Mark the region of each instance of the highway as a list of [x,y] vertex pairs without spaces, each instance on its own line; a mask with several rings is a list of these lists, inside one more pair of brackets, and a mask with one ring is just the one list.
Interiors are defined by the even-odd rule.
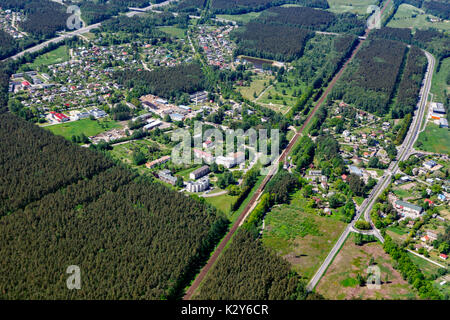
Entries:
[[[63,32],[58,36],[34,46],[22,51],[15,55],[0,61],[5,61],[9,59],[15,60],[23,56],[24,54],[36,52],[41,50],[53,43],[58,43],[68,38],[87,33],[93,29],[100,27],[102,23],[97,23],[82,28],[80,29],[69,32]],[[129,17],[133,17],[134,15],[153,10],[155,8],[161,7],[167,5],[177,0],[168,0],[158,4],[154,4],[149,6],[145,8],[129,8],[130,11],[124,14]]]
[[[435,63],[435,59],[430,53],[423,50],[428,60],[428,67],[420,93],[420,99],[415,112],[414,117],[408,132],[401,146],[398,151],[397,159],[391,163],[385,174],[378,182],[367,199],[365,199],[352,222],[346,228],[316,273],[307,285],[307,290],[312,291],[316,286],[340,249],[351,232],[357,232],[365,234],[371,234],[375,236],[383,243],[384,239],[378,229],[376,229],[370,217],[370,213],[377,199],[381,194],[389,185],[391,181],[391,177],[395,175],[398,171],[400,161],[407,160],[413,150],[413,145],[417,139],[425,112],[432,80]],[[372,225],[372,230],[368,232],[357,231],[354,225],[360,218],[364,213],[364,219]]]
[[[211,256],[206,265],[202,269],[192,284],[187,291],[183,299],[188,300],[190,299],[206,275],[236,231],[243,223],[247,217],[255,207],[260,197],[263,193],[266,185],[276,173],[278,168],[278,163],[283,162],[297,141],[302,135],[305,129],[315,115],[320,106],[324,103],[326,98],[342,75],[350,62],[352,61],[364,42],[360,41],[353,51],[351,55],[343,65],[337,74],[333,78],[325,91],[319,99],[303,124],[290,141],[288,145],[276,161],[272,165],[268,175],[264,179],[260,186],[254,194],[248,204],[230,230]],[[369,30],[366,30],[366,35],[368,34]]]

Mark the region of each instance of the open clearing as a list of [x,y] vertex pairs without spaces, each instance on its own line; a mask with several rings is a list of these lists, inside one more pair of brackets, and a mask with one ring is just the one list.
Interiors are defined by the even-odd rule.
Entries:
[[345,228],[345,224],[331,217],[322,217],[317,215],[314,209],[306,207],[306,201],[301,195],[301,190],[293,195],[293,199],[290,204],[285,204],[275,207],[266,215],[265,222],[265,228],[262,239],[265,246],[273,249],[276,253],[284,258],[292,264],[293,269],[306,278],[310,279],[321,264]]
[[[416,295],[411,287],[391,265],[392,261],[390,257],[384,251],[379,243],[371,243],[360,246],[354,244],[353,233],[347,240],[341,250],[335,258],[325,274],[316,287],[316,291],[321,294],[327,299],[393,299],[397,300],[402,299],[417,299]],[[358,273],[366,278],[368,265],[372,256],[376,266],[380,268],[381,285],[379,289],[373,288],[370,289],[366,286],[360,287],[356,279]]]
[[402,28],[406,28],[423,29],[434,28],[439,30],[450,31],[450,23],[442,21],[440,22],[431,22],[430,19],[439,19],[434,16],[429,14],[426,14],[424,10],[418,8],[408,4],[401,4],[393,18],[390,21],[387,26],[389,27]]
[[44,128],[47,129],[54,133],[54,134],[62,136],[69,140],[71,139],[72,135],[80,136],[83,132],[87,136],[93,136],[106,131],[116,128],[121,127],[117,122],[110,120],[99,120],[101,121],[86,119],[81,119],[83,120],[74,121],[66,123],[48,126]]
[[234,203],[238,197],[236,196],[231,196],[227,194],[226,194],[215,197],[210,197],[204,198],[206,202],[217,208],[219,210],[226,214],[227,217],[230,217],[232,203]]
[[274,76],[269,76],[262,74],[262,75],[251,76],[250,86],[238,86],[236,87],[237,89],[242,95],[245,98],[252,101],[253,100],[257,97],[269,86],[270,86],[269,82],[274,80]]
[[69,50],[67,46],[62,46],[58,48],[42,55],[39,55],[32,63],[23,65],[25,68],[25,66],[34,70],[41,66],[47,66],[49,65],[61,63],[69,60],[70,58],[69,54]]
[[433,123],[429,122],[426,127],[424,131],[420,133],[417,141],[414,148],[429,152],[440,153],[445,153],[450,154],[450,134],[449,129],[445,128],[441,128],[437,125]]
[[176,38],[184,38],[186,34],[184,29],[179,28],[171,26],[163,26],[157,28],[169,35]]
[[231,15],[224,14],[215,16],[218,17],[216,18],[228,20],[235,21],[238,23],[247,23],[251,20],[258,18],[262,11],[260,12],[250,12],[245,14]]
[[375,5],[379,2],[376,0],[361,0],[357,1],[345,0],[328,0],[329,6],[331,7],[327,10],[337,13],[350,12],[358,14],[365,14],[367,13],[367,9],[369,5]]
[[441,102],[441,103],[445,102],[446,92],[450,92],[450,86],[447,82],[447,78],[450,73],[450,58],[445,58],[447,59],[442,60],[441,65],[439,72],[434,72],[432,82],[431,91],[433,94],[433,101],[436,102]]

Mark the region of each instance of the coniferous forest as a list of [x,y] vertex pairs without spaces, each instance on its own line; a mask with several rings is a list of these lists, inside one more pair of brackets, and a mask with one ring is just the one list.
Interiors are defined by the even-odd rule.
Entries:
[[285,261],[274,253],[264,247],[262,243],[255,238],[253,234],[244,228],[242,228],[236,233],[230,246],[218,260],[205,279],[199,293],[195,299],[222,300],[295,300],[316,299],[321,297],[316,294],[307,294],[306,285],[299,275],[292,271],[289,263]]
[[399,79],[400,71],[406,52],[406,45],[397,41],[373,39],[356,54],[355,60],[331,93],[331,98],[336,99],[342,99],[348,103],[353,103],[357,104],[367,111],[383,115],[389,111],[390,102],[394,94],[395,85]]
[[329,8],[328,2],[325,0],[211,0],[211,8],[214,13],[237,14],[245,13],[251,11],[261,11],[272,7],[279,6],[290,3],[297,4],[307,7],[315,7],[325,9]]
[[[227,220],[221,216],[211,207],[130,172],[115,165],[100,154],[73,145],[11,114],[1,114],[0,119],[0,137],[2,180],[1,208],[4,215],[0,220],[0,296],[5,299],[153,299],[178,298],[201,264],[226,230]],[[67,275],[66,270],[69,265],[77,265],[81,268],[83,290],[66,290]]]
[[200,65],[196,63],[188,64],[171,67],[160,67],[159,69],[152,71],[140,70],[142,71],[127,70],[115,73],[113,76],[119,83],[133,89],[135,95],[140,96],[151,93],[166,98],[172,98],[180,96],[183,93],[192,93],[203,89],[205,85],[205,79]]
[[234,33],[235,39],[238,45],[237,54],[247,55],[257,57],[282,61],[289,61],[298,58],[302,55],[303,49],[306,42],[313,34],[306,30],[295,27],[265,24],[256,22],[250,22],[245,27],[244,31],[238,31]]

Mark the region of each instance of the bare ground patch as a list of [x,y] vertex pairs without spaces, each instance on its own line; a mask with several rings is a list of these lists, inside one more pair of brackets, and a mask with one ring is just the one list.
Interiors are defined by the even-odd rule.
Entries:
[[[353,236],[350,236],[317,286],[316,291],[329,299],[390,299],[395,300],[399,299],[418,298],[413,290],[409,285],[392,266],[392,260],[384,251],[380,243],[372,243],[361,246],[354,245]],[[366,277],[369,264],[371,258],[373,258],[376,265],[380,270],[381,285],[379,289],[371,289],[367,286],[360,287],[356,280],[357,274]]]

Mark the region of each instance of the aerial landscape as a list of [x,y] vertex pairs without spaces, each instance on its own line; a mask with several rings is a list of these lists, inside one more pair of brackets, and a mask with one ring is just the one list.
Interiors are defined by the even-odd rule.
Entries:
[[[450,300],[450,73],[450,3],[446,0],[20,0],[0,0],[0,300],[173,300],[182,303],[208,301],[339,300]],[[181,314],[201,315],[202,309],[182,309]]]

